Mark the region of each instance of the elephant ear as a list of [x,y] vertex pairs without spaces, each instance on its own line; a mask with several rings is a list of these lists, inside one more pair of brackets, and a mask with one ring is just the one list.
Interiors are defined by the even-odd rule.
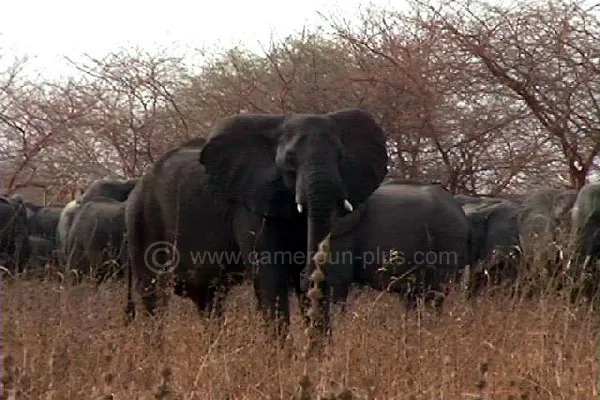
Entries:
[[273,208],[276,196],[284,193],[283,183],[275,164],[276,149],[281,132],[279,128],[285,116],[280,115],[243,114],[233,116],[220,121],[216,124],[199,156],[199,161],[205,168],[208,175],[208,185],[212,192],[218,196],[237,201],[242,201],[249,206],[252,211],[265,215],[277,213]]
[[362,204],[372,192],[381,184],[387,173],[388,157],[387,153],[386,138],[381,128],[369,113],[361,109],[353,108],[326,114],[337,123],[341,131],[341,139],[345,149],[345,154],[340,168],[343,180],[347,190],[350,202],[354,205]]

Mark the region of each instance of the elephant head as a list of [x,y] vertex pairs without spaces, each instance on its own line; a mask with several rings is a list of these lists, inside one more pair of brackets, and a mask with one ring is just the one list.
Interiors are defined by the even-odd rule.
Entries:
[[[209,175],[209,185],[219,193],[244,204],[252,211],[266,218],[294,219],[303,216],[307,225],[307,254],[314,254],[319,243],[331,230],[333,220],[336,216],[345,214],[364,201],[379,185],[386,175],[388,158],[384,133],[369,113],[359,109],[346,109],[322,115],[308,114],[274,115],[246,114],[232,116],[219,122],[213,130],[200,155],[200,160]],[[312,257],[307,257],[307,272],[311,272],[314,267]]]

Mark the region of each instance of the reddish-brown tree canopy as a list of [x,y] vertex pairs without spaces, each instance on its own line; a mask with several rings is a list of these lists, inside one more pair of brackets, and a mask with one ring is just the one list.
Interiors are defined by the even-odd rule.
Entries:
[[597,11],[575,2],[501,8],[472,2],[452,3],[439,10],[419,2],[407,13],[372,9],[362,14],[358,25],[328,18],[330,30],[314,29],[274,42],[260,55],[235,47],[207,59],[200,67],[191,68],[165,51],[151,54],[136,49],[74,64],[81,74],[64,82],[27,80],[21,59],[0,75],[0,172],[5,192],[33,184],[44,187],[57,198],[68,197],[74,188],[101,177],[137,177],[164,152],[191,136],[206,135],[217,119],[238,112],[327,112],[337,108],[360,106],[371,111],[388,134],[393,174],[405,178],[440,181],[454,193],[501,195],[541,185],[565,185],[580,188],[595,170],[600,144],[600,24]]

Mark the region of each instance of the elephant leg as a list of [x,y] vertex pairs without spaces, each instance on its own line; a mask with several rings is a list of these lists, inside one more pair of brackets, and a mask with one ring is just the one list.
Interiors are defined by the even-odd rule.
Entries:
[[290,322],[288,276],[284,266],[279,266],[270,264],[264,264],[259,267],[258,276],[259,285],[258,287],[259,293],[257,294],[262,313],[267,323],[274,323],[274,335],[282,339],[287,336]]
[[443,279],[443,273],[440,269],[444,267],[427,265],[419,267],[415,273],[416,279],[415,283],[411,285],[411,287],[408,292],[405,305],[408,310],[416,308],[418,298],[419,299],[423,300],[424,304],[431,306],[437,311],[440,311],[443,305],[445,294],[443,293],[441,283]]
[[83,271],[82,266],[89,266],[89,260],[85,256],[81,247],[76,243],[69,251],[67,258],[65,276],[73,276],[74,278],[72,283],[76,285],[81,283],[83,279],[82,275],[84,270]]
[[295,273],[296,269],[293,262],[294,247],[289,245],[294,239],[293,228],[277,222],[264,220],[256,215],[241,209],[236,212],[234,223],[236,240],[241,251],[247,268],[252,271],[253,279],[253,286],[259,309],[267,324],[272,325],[272,334],[276,337],[283,339],[287,336],[290,318],[289,311],[289,288],[291,274]]
[[209,318],[215,309],[220,309],[216,295],[218,290],[216,287],[204,284],[197,284],[190,287],[184,295],[190,297],[195,304],[198,312],[202,317]]
[[598,275],[596,263],[597,262],[597,258],[589,254],[585,258],[582,267],[583,283],[582,281],[583,290],[583,294],[590,300],[592,300],[596,294],[598,285]]
[[207,318],[213,317],[218,318],[222,317],[223,311],[223,304],[225,299],[231,288],[231,284],[228,283],[226,279],[220,278],[216,283],[210,284],[198,284],[194,289],[194,293],[189,294],[195,303],[199,314]]
[[169,282],[171,279],[170,274],[165,273],[163,274],[158,274],[154,277],[146,274],[138,279],[137,289],[141,296],[143,304],[148,315],[153,316],[158,316],[163,314],[166,310],[169,301],[169,297],[166,293]]
[[[145,204],[142,208],[140,204],[133,205],[134,211],[129,217],[128,221],[133,230],[128,240],[130,260],[130,271],[135,279],[136,291],[140,296],[147,315],[159,317],[165,313],[168,305],[170,294],[170,287],[174,280],[171,264],[173,253],[164,251],[156,251],[156,243],[176,243],[177,236],[166,232],[162,218],[155,218],[150,221],[149,216],[161,216],[161,207],[153,198],[149,204]],[[128,303],[133,303],[133,295],[128,293]],[[180,263],[176,268],[186,268]],[[163,245],[158,247],[164,249]]]
[[298,302],[302,319],[306,327],[308,327],[310,323],[310,319],[307,314],[310,304],[310,300],[307,296],[305,291],[303,290],[302,285],[300,272],[293,277],[293,285],[294,289]]

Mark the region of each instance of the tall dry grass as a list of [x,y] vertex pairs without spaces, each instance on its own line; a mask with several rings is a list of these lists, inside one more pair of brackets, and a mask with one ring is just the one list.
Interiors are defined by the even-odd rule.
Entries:
[[97,288],[87,283],[74,287],[64,287],[54,282],[18,280],[2,283],[2,310],[3,398],[38,399],[334,399],[588,399],[597,398],[598,365],[596,355],[597,320],[593,313],[582,307],[578,308],[555,296],[517,300],[498,295],[479,298],[469,303],[453,293],[446,303],[441,317],[422,309],[407,313],[395,295],[364,291],[351,299],[347,316],[334,315],[334,341],[323,358],[305,361],[301,356],[306,340],[295,302],[292,325],[293,343],[292,352],[276,349],[264,333],[251,288],[246,286],[236,288],[228,299],[224,319],[214,321],[203,320],[196,313],[195,306],[188,300],[172,297],[167,317],[161,321],[139,318],[129,326],[125,326],[123,312],[125,292],[123,283],[111,282]]

